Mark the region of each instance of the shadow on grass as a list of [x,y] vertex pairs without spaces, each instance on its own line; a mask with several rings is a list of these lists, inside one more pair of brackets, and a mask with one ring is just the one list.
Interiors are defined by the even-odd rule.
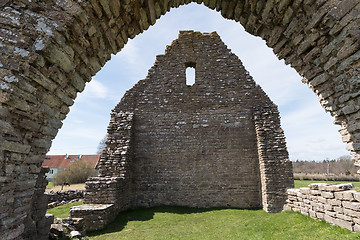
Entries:
[[[230,209],[237,209],[235,208],[220,207],[218,208],[195,208],[175,206],[160,206],[162,207],[140,208],[142,209],[129,210],[121,212],[119,214],[113,222],[108,225],[105,229],[94,231],[88,232],[86,236],[96,236],[108,233],[119,232],[124,229],[129,221],[147,221],[153,219],[155,213],[164,213],[183,214],[187,214],[200,213],[217,210]],[[246,209],[249,210],[258,210],[261,208],[254,208],[252,209]]]

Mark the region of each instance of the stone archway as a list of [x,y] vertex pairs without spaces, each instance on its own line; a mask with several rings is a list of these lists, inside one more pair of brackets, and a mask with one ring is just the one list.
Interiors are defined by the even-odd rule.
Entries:
[[[11,239],[20,236],[24,228],[23,222],[30,210],[30,204],[37,175],[45,155],[49,148],[78,92],[83,90],[86,82],[110,59],[110,54],[119,52],[127,41],[145,30],[170,9],[191,2],[172,0],[154,0],[138,1],[134,0],[94,1],[17,1],[5,0],[0,3],[0,50],[0,102],[0,172],[1,194],[0,231]],[[195,1],[220,12],[225,18],[237,20],[250,33],[263,38],[279,59],[283,59],[295,69],[313,89],[318,96],[321,105],[335,117],[335,123],[342,125],[341,133],[356,164],[360,165],[360,110],[359,74],[360,40],[359,19],[360,3],[356,0],[337,0],[333,1],[315,0],[242,0],[238,1],[226,0],[201,0]]]

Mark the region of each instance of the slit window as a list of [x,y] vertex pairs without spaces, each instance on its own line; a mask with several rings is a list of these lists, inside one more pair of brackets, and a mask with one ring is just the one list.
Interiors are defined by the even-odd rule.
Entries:
[[186,70],[186,85],[189,86],[193,86],[195,83],[195,63],[187,63],[185,64]]

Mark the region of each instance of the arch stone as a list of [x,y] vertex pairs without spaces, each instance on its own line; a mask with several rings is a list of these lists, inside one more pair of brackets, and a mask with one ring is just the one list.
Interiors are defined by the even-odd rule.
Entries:
[[[1,104],[0,111],[0,232],[9,239],[19,238],[24,230],[24,220],[31,218],[30,207],[37,177],[42,161],[69,110],[78,92],[83,91],[85,84],[110,58],[110,54],[119,52],[127,41],[145,30],[170,9],[191,2],[182,0],[144,0],[81,1],[63,0],[44,1],[6,0],[0,2],[0,100]],[[319,97],[320,104],[335,117],[335,124],[341,125],[340,134],[357,165],[360,165],[360,80],[359,76],[360,36],[360,4],[358,0],[336,0],[332,1],[320,0],[242,0],[238,1],[226,0],[198,0],[196,2],[221,12],[222,16],[239,22],[250,33],[264,39],[278,57],[294,68]]]

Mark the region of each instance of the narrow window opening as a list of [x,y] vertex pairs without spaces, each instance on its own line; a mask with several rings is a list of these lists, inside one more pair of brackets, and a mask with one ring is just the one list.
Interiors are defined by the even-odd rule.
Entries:
[[195,63],[187,63],[185,64],[186,70],[186,85],[189,86],[193,86],[195,83]]

